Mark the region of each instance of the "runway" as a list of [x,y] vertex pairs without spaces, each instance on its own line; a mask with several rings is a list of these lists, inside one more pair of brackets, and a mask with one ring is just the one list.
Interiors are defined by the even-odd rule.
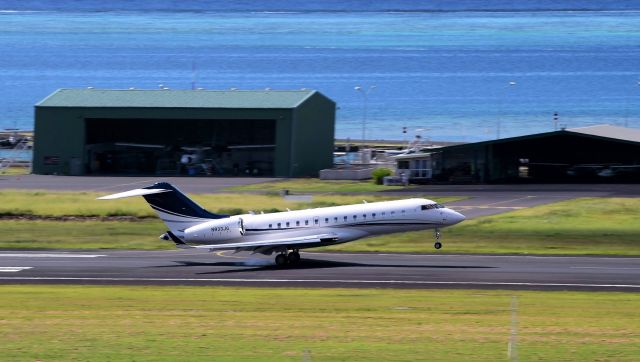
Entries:
[[0,284],[75,284],[106,285],[185,285],[208,286],[212,285],[270,287],[355,288],[445,288],[615,291],[640,292],[640,258],[608,257],[563,257],[531,256],[378,254],[360,253],[302,253],[303,260],[297,268],[277,269],[271,258],[224,252],[215,254],[196,251],[8,251],[0,251]]

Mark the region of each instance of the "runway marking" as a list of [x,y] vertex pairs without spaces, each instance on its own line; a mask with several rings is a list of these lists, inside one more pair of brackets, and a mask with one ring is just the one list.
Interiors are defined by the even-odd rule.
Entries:
[[88,258],[105,257],[106,255],[81,254],[54,253],[0,253],[0,257],[13,257],[36,258]]
[[525,282],[491,282],[469,281],[418,281],[396,280],[359,280],[337,279],[266,279],[218,278],[120,278],[98,277],[0,277],[0,280],[24,280],[47,281],[88,281],[151,282],[231,282],[254,283],[325,283],[348,284],[390,284],[413,285],[458,285],[481,286],[513,286],[546,287],[575,287],[640,289],[640,285],[628,284],[588,284],[566,283],[547,283]]
[[636,267],[600,267],[586,266],[582,267],[578,266],[573,266],[569,268],[580,269],[599,269],[624,270],[640,270],[640,268]]
[[483,206],[490,206],[499,204],[512,202],[522,200],[534,198],[536,198],[536,196],[524,196],[526,197],[522,197],[514,199],[497,202],[485,205]]
[[0,257],[14,257],[37,258],[91,258],[104,257],[107,255],[89,254],[82,254],[60,253],[0,253]]
[[247,259],[247,257],[243,257],[235,256],[226,255],[224,254],[230,251],[219,251],[214,253],[216,256],[228,258],[243,259]]
[[640,260],[638,257],[615,257],[583,256],[579,255],[571,256],[543,255],[493,255],[471,254],[415,254],[393,253],[353,253],[347,252],[343,253],[317,252],[312,251],[308,252],[305,251],[300,253],[312,255],[326,255],[339,257],[354,256],[386,256],[409,257],[434,257],[438,258],[449,257],[480,258],[524,258],[547,259],[549,260],[554,259],[582,259],[613,260],[622,260],[626,261],[633,260]]
[[18,272],[22,270],[31,269],[34,267],[0,267],[0,272]]

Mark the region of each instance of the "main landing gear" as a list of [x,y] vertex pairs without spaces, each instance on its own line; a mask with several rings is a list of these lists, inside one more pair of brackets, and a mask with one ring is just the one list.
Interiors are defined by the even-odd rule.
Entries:
[[434,232],[434,235],[436,240],[434,244],[434,248],[436,249],[440,249],[442,247],[442,243],[439,241],[441,234],[439,230],[439,229],[436,228]]
[[294,265],[299,263],[301,258],[298,250],[296,249],[292,251],[287,253],[288,252],[283,252],[279,254],[275,257],[275,262],[278,267],[283,267],[287,265],[287,264]]

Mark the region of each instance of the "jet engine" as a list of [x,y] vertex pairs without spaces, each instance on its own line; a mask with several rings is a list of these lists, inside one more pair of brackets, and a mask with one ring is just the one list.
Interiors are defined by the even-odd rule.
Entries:
[[192,242],[203,243],[223,241],[232,239],[241,238],[245,232],[242,218],[233,217],[231,218],[217,219],[187,228],[184,232],[185,242]]

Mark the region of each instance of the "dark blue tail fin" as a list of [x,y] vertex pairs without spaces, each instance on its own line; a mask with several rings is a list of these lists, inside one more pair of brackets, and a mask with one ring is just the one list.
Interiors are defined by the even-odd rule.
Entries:
[[168,190],[168,192],[163,192],[145,195],[143,197],[150,205],[154,209],[159,213],[163,219],[162,215],[188,219],[198,218],[201,219],[218,219],[227,217],[230,215],[222,215],[209,212],[197,204],[172,185],[166,182],[161,182],[144,188],[147,189],[157,189]]

